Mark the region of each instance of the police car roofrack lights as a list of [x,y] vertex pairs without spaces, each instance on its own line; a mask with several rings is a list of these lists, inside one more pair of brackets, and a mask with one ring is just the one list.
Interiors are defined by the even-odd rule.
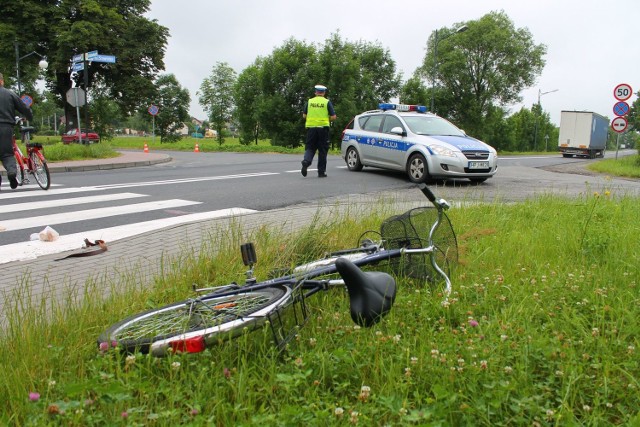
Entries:
[[384,111],[391,110],[396,110],[400,112],[406,112],[413,111],[417,112],[426,113],[427,111],[427,106],[415,105],[398,104],[390,103],[380,103],[379,108]]

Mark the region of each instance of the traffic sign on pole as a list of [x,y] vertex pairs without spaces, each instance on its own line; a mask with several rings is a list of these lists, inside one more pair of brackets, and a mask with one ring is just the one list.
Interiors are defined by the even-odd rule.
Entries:
[[21,99],[26,106],[30,108],[33,103],[33,101],[32,97],[26,94],[25,94],[23,95],[22,95]]
[[76,72],[84,70],[84,62],[77,62],[79,63],[74,63],[71,68],[72,72]]
[[614,88],[614,97],[619,101],[625,101],[630,98],[633,94],[633,92],[631,86],[623,83],[618,85]]
[[629,104],[623,101],[620,101],[614,105],[613,110],[614,114],[617,116],[624,116],[628,114],[629,110]]
[[74,107],[79,107],[83,106],[86,102],[86,95],[84,89],[77,87],[69,89],[66,93],[66,99],[68,103]]
[[620,133],[624,132],[628,125],[627,120],[623,117],[617,117],[612,120],[611,125],[612,128],[615,132]]
[[113,63],[117,62],[116,61],[116,57],[113,55],[105,55],[99,54],[101,55],[96,55],[91,58],[90,60],[94,62]]
[[85,56],[87,60],[93,60],[97,55],[98,57],[98,51],[96,50],[85,53]]

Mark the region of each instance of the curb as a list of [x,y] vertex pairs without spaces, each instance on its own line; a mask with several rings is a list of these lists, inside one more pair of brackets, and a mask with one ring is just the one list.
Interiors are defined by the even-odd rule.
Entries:
[[55,166],[57,165],[49,163],[49,169],[51,173],[68,172],[77,172],[101,170],[108,170],[124,168],[148,166],[169,162],[173,160],[173,158],[167,155],[166,157],[150,160],[141,161],[117,162],[101,164],[98,163],[81,165]]

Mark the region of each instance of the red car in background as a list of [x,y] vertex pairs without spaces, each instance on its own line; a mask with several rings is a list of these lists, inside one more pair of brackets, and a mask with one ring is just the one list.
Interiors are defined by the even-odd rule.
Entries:
[[[83,143],[95,143],[100,142],[100,137],[98,134],[91,130],[82,129],[81,137]],[[62,135],[62,142],[65,144],[76,143],[80,143],[78,128],[73,129]]]

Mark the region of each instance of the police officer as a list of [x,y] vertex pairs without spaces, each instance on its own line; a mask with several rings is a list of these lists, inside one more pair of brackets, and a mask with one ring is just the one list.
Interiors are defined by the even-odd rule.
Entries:
[[[33,116],[30,108],[26,106],[18,96],[10,90],[4,88],[4,79],[2,73],[0,73],[0,159],[7,173],[11,188],[14,189],[19,185],[16,179],[17,168],[12,145],[13,131],[15,124],[15,115],[16,109],[29,120],[33,120]],[[0,177],[0,185],[1,183],[1,175]]]
[[304,158],[302,162],[301,174],[306,177],[307,175],[307,169],[312,163],[316,151],[318,151],[318,177],[327,177],[326,173],[327,155],[329,148],[329,125],[337,118],[332,103],[325,96],[327,88],[322,85],[315,85],[315,96],[307,101],[303,114],[303,118],[305,118],[305,127],[307,131],[306,138]]

